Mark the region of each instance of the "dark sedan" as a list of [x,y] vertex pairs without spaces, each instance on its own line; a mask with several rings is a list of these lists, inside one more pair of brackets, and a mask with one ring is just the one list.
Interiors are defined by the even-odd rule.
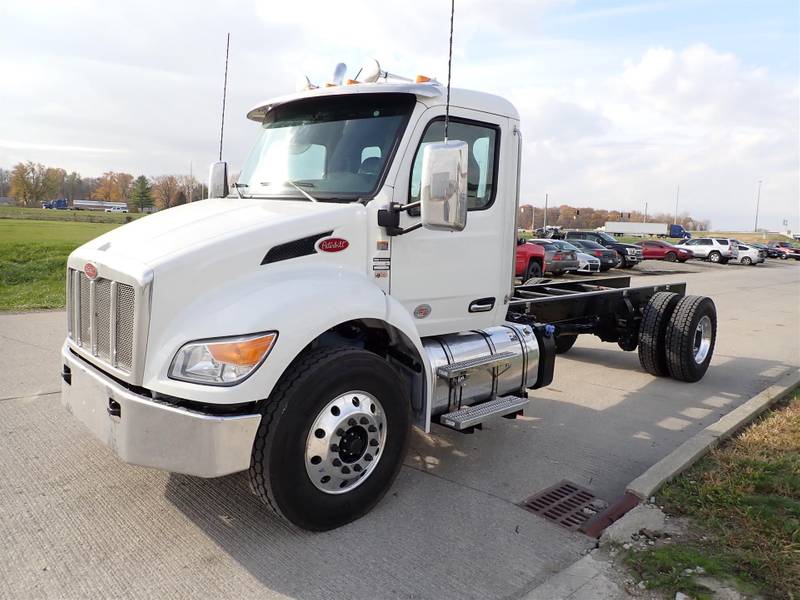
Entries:
[[596,257],[601,261],[600,271],[606,271],[617,266],[619,262],[618,253],[614,250],[606,248],[596,242],[589,240],[571,239],[570,243],[579,248],[586,253]]

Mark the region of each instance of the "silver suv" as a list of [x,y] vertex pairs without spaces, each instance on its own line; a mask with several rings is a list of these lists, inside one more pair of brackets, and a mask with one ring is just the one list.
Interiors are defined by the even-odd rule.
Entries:
[[703,258],[715,263],[719,263],[726,264],[729,260],[738,258],[738,245],[734,240],[726,238],[709,238],[698,238],[688,240],[684,243],[676,245],[679,248],[683,248],[691,251],[696,258]]

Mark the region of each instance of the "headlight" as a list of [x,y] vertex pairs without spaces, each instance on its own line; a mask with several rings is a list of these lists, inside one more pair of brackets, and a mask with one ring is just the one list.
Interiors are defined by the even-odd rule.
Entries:
[[629,254],[634,254],[635,250],[631,248],[626,248],[626,253]]
[[173,379],[209,385],[227,386],[236,384],[247,378],[267,357],[278,336],[277,331],[243,336],[205,340],[187,343],[176,353],[169,370],[169,377]]

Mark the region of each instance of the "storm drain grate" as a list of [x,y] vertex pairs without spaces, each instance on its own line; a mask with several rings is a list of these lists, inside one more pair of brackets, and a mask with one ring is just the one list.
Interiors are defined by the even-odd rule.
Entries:
[[522,503],[522,507],[559,525],[571,530],[577,530],[606,507],[607,503],[597,498],[592,492],[573,483],[565,480],[543,491],[528,498]]

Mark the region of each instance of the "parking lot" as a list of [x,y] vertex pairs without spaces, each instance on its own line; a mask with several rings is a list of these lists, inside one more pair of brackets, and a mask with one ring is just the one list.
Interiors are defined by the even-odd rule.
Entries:
[[626,484],[694,433],[800,365],[800,263],[771,260],[757,267],[650,262],[629,272],[635,285],[686,280],[689,293],[712,296],[718,308],[719,331],[714,359],[705,379],[693,385],[652,377],[640,369],[637,356],[584,335],[567,355],[558,357],[554,384],[535,393],[523,419],[498,420],[472,436],[435,428],[431,435],[415,432],[406,462],[394,487],[374,511],[351,525],[321,535],[300,531],[273,518],[250,493],[244,475],[205,480],[123,465],[60,407],[59,349],[64,333],[64,312],[0,315],[0,353],[5,368],[0,372],[0,532],[5,547],[0,567],[0,597],[123,597],[396,598],[518,598],[594,546],[594,540],[552,524],[518,507],[523,499],[566,478],[611,503],[623,493]]

